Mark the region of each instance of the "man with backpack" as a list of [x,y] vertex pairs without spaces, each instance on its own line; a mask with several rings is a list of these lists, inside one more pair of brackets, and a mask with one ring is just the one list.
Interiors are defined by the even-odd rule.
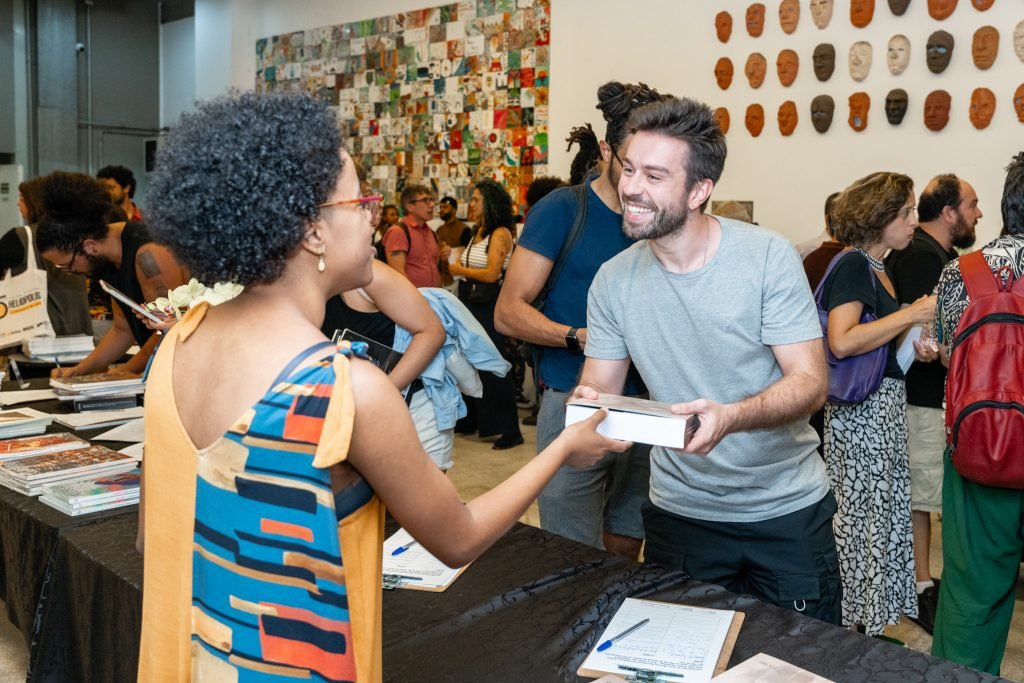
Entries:
[[[908,617],[929,633],[933,633],[938,594],[938,588],[930,574],[931,513],[941,511],[942,472],[943,468],[942,455],[945,444],[944,415],[942,407],[946,369],[937,359],[931,362],[915,362],[906,373],[908,435],[914,556],[915,562],[918,617]],[[927,184],[918,201],[919,223],[910,246],[900,251],[892,251],[885,261],[899,304],[911,304],[919,298],[932,293],[944,266],[958,255],[954,248],[968,248],[975,243],[975,226],[982,215],[975,190],[969,183],[952,174],[943,174],[934,178]]]
[[999,673],[1015,601],[1015,589],[1024,541],[1024,341],[1024,152],[1018,153],[1008,165],[1001,206],[1005,234],[976,251],[946,264],[937,286],[936,329],[940,356],[949,368],[946,385],[946,424],[947,448],[943,474],[942,511],[944,564],[932,650],[934,655],[994,674]]
[[401,202],[405,215],[397,224],[388,229],[382,240],[387,264],[402,274],[417,287],[441,287],[441,277],[439,269],[439,259],[447,259],[450,249],[447,245],[438,243],[435,233],[427,224],[434,214],[434,198],[428,187],[416,184],[406,185],[401,194]]
[[[577,129],[569,140],[579,142],[581,150],[572,164],[588,171],[600,160],[604,164],[600,175],[589,177],[580,185],[556,189],[539,201],[529,212],[523,233],[512,257],[496,307],[494,324],[500,333],[526,341],[541,351],[536,369],[543,391],[537,425],[537,451],[542,451],[564,428],[565,402],[576,383],[583,364],[587,329],[587,291],[601,265],[635,242],[621,233],[621,210],[617,186],[622,167],[619,155],[627,140],[626,123],[632,110],[663,96],[645,85],[610,82],[598,88],[598,107],[608,124],[604,140],[598,141],[589,126]],[[586,470],[560,469],[538,498],[542,529],[618,554],[637,558],[644,536],[640,506],[647,500],[650,446],[637,446],[622,454],[611,454]],[[636,394],[646,390],[634,371],[625,393]],[[578,132],[589,133],[585,140],[576,138]]]

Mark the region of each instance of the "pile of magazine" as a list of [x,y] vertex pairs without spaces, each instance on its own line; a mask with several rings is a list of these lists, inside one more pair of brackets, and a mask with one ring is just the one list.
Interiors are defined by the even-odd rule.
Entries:
[[83,448],[41,454],[0,462],[0,484],[25,495],[39,495],[45,485],[61,484],[86,478],[93,479],[121,474],[133,470],[137,465],[137,459],[98,445],[91,445]]
[[140,487],[140,470],[136,468],[119,474],[95,476],[64,482],[44,485],[41,492],[40,501],[70,516],[76,516],[121,507],[138,503]]
[[90,335],[67,335],[69,336],[46,337],[35,337],[22,342],[22,352],[32,360],[40,360],[51,361],[58,360],[62,362],[75,363],[85,358],[94,348],[94,338]]
[[72,377],[50,379],[50,385],[59,400],[66,401],[73,401],[73,407],[76,411],[85,410],[110,410],[137,406],[137,395],[144,393],[145,387],[141,377],[127,377],[123,374],[111,373],[97,373]]
[[14,409],[0,410],[0,439],[10,438],[44,433],[53,420],[51,415],[29,408],[18,408]]
[[89,446],[88,442],[82,440],[69,433],[56,433],[10,439],[0,441],[0,462],[38,455],[82,448]]

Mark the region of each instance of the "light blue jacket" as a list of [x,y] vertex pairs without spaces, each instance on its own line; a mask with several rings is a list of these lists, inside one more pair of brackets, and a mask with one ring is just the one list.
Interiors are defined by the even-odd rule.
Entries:
[[[512,367],[504,360],[482,326],[456,296],[447,290],[439,288],[419,288],[421,292],[441,322],[446,334],[445,341],[440,351],[419,376],[432,404],[439,430],[454,428],[456,421],[468,412],[454,377],[446,369],[446,359],[453,354],[461,354],[475,369],[490,372],[504,377]],[[411,342],[412,334],[396,324],[393,348],[404,353]]]

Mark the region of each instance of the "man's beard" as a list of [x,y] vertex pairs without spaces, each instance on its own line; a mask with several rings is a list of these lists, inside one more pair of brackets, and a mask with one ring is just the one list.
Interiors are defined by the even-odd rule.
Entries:
[[[661,208],[651,203],[643,201],[640,197],[631,197],[625,194],[622,199],[623,209],[623,216],[622,229],[624,234],[631,239],[638,240],[644,239],[653,240],[667,236],[681,229],[688,220],[690,212],[684,200],[680,202],[678,207],[672,206],[665,208]],[[653,211],[650,221],[643,225],[637,225],[630,223],[626,217],[626,204],[634,204]]]
[[963,249],[972,246],[976,240],[976,232],[974,227],[969,227],[963,217],[962,213],[957,211],[958,220],[951,232],[952,246]]
[[96,255],[84,254],[83,255],[88,264],[88,274],[93,276],[103,274],[107,271],[113,269],[113,263],[105,257]]

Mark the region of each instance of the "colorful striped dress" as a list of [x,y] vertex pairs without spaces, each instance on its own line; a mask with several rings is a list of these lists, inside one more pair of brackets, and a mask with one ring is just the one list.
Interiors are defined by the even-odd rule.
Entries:
[[380,599],[383,508],[365,480],[343,462],[347,455],[354,413],[346,349],[327,344],[302,353],[280,375],[266,395],[209,448],[195,450],[178,417],[171,384],[174,350],[202,321],[206,308],[195,309],[168,333],[155,358],[147,385],[144,488],[146,537],[142,644],[139,669],[139,681],[262,681],[279,677],[321,681],[379,681],[381,677]]

